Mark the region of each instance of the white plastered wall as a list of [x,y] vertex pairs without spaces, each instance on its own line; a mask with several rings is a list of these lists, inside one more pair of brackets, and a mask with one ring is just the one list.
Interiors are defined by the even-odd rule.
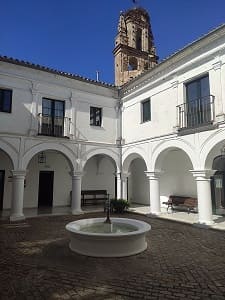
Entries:
[[197,197],[196,183],[193,176],[193,175],[188,171],[192,169],[192,165],[189,159],[182,150],[174,149],[169,152],[164,159],[162,166],[163,173],[160,178],[160,196],[161,202],[167,201],[169,196],[172,195],[184,196]]
[[114,163],[107,157],[105,157],[101,155],[96,155],[88,160],[84,168],[84,175],[82,178],[82,190],[106,190],[110,194],[110,198],[114,198],[115,196],[115,172],[116,172]]
[[134,203],[146,205],[150,205],[149,200],[149,182],[144,172],[145,170],[146,172],[146,166],[144,160],[142,159],[137,158],[132,161],[130,165],[129,171],[130,175],[128,178],[128,187],[129,189],[128,194],[128,198],[131,203]]
[[4,170],[5,172],[4,185],[3,204],[3,209],[9,209],[11,206],[12,188],[12,184],[11,171],[13,169],[11,161],[7,154],[0,150],[0,170]]
[[28,171],[26,177],[26,186],[24,190],[24,208],[33,207],[38,207],[38,199],[39,177],[39,171],[54,171],[53,201],[53,206],[64,206],[70,204],[70,192],[72,188],[72,179],[70,174],[71,170],[67,160],[62,154],[52,151],[46,151],[46,164],[38,164],[38,155],[32,158],[28,166]]

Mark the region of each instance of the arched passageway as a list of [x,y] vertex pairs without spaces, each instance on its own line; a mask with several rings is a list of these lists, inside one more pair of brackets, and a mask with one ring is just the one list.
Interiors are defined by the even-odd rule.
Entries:
[[145,162],[142,158],[136,158],[131,161],[128,172],[129,176],[127,181],[128,187],[128,199],[131,204],[133,204],[150,205],[149,198],[149,184],[148,179],[145,173],[147,169]]
[[216,172],[212,177],[211,185],[212,199],[212,205],[213,213],[216,214],[221,215],[225,215],[225,155],[220,155],[216,157],[215,156],[212,167]]
[[163,158],[161,168],[162,166],[162,172],[160,178],[160,196],[161,204],[163,201],[167,201],[169,196],[172,195],[196,197],[197,195],[196,183],[194,178],[190,171],[193,169],[192,163],[186,153],[182,150],[178,148],[173,148],[175,149],[170,149],[165,152]]
[[46,207],[70,206],[72,185],[71,174],[71,165],[67,158],[60,152],[55,150],[46,150],[35,154],[29,162],[27,168],[25,185],[24,194],[24,208],[38,208]]
[[110,195],[110,198],[116,198],[117,191],[116,168],[116,164],[115,162],[110,156],[102,154],[96,154],[88,159],[85,165],[83,170],[82,185],[82,190],[105,190],[108,192],[106,193]]
[[146,162],[142,155],[135,152],[130,153],[124,158],[122,172],[121,171],[122,191],[122,198],[127,199],[130,204],[150,205],[149,194],[149,184],[148,179],[146,175],[147,167]]
[[0,211],[6,210],[11,208],[12,188],[12,176],[11,172],[13,169],[13,164],[11,159],[6,152],[0,149]]

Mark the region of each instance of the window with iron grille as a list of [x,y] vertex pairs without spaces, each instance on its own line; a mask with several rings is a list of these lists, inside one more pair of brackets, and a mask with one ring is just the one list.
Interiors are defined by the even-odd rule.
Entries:
[[146,122],[151,121],[151,103],[149,98],[141,102],[142,118],[142,123]]
[[0,89],[0,112],[12,113],[11,112],[12,100],[12,90],[6,89]]
[[101,126],[102,124],[102,108],[96,107],[90,107],[90,125],[95,126]]
[[64,101],[48,99],[49,98],[43,98],[42,101],[42,127],[41,134],[51,136],[56,136],[60,137],[63,136],[64,132],[64,116],[65,110],[64,106]]
[[206,75],[204,76],[196,79],[190,82],[186,83],[186,105],[187,123],[188,127],[191,127],[196,126],[200,124],[206,124],[210,122],[211,120],[211,111],[210,94],[209,77],[210,76]]

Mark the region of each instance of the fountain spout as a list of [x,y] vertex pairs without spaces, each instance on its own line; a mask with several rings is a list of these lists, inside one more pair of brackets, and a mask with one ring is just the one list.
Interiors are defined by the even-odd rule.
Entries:
[[107,199],[105,203],[106,217],[106,221],[105,219],[104,223],[111,224],[110,215],[110,204],[109,193]]

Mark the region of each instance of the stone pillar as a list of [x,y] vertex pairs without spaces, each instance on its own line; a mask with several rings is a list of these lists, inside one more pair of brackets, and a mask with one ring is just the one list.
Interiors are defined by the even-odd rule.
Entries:
[[81,208],[81,180],[83,173],[81,172],[77,172],[73,171],[72,174],[72,197],[71,206],[72,214],[74,214],[74,215],[83,213],[82,209]]
[[215,104],[214,102],[215,108],[216,121],[219,123],[225,121],[225,113],[223,105],[223,96],[224,98],[223,91],[223,87],[222,68],[222,62],[220,58],[218,56],[213,63],[212,65],[214,72],[212,70],[210,80],[210,85],[212,85],[212,94],[214,95],[215,99]]
[[117,194],[117,199],[121,199],[122,197],[122,192],[121,194],[122,187],[121,174],[122,173],[119,172],[115,173],[115,174],[117,182],[117,192],[116,190]]
[[23,212],[23,208],[24,188],[24,183],[26,172],[25,170],[12,170],[12,199],[11,208],[10,221],[17,221],[25,219]]
[[128,199],[127,190],[127,186],[128,178],[130,174],[128,173],[123,173],[122,175],[121,173],[122,188],[122,198],[126,200],[128,200],[127,197]]
[[199,224],[206,225],[211,225],[214,223],[212,219],[212,205],[211,194],[211,190],[210,177],[216,172],[213,170],[191,170],[191,172],[195,178],[197,185],[198,210]]
[[34,136],[37,135],[38,131],[38,119],[37,114],[38,96],[39,96],[38,91],[38,86],[40,85],[32,83],[32,86],[31,91],[32,95],[31,112],[31,121],[30,125],[29,134],[30,136]]
[[149,185],[150,203],[150,214],[153,215],[158,215],[161,213],[160,196],[160,189],[159,184],[160,172],[157,171],[153,172],[146,171],[145,173],[149,180]]

